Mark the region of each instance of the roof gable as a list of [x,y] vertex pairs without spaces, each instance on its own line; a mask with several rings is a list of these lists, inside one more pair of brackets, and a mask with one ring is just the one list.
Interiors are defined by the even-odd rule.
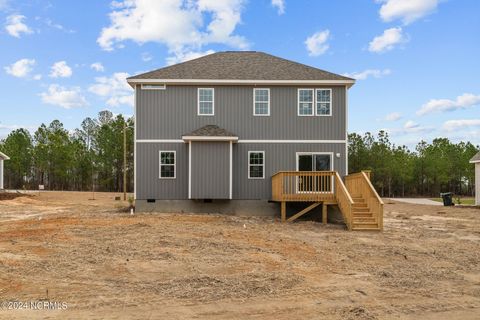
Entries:
[[474,157],[470,159],[470,163],[475,163],[480,162],[480,150]]
[[181,63],[134,76],[128,78],[129,81],[134,80],[151,80],[155,79],[162,80],[184,79],[207,80],[283,80],[287,81],[292,80],[327,81],[345,81],[353,83],[354,79],[346,77],[323,70],[261,52],[249,51],[229,51],[215,53]]

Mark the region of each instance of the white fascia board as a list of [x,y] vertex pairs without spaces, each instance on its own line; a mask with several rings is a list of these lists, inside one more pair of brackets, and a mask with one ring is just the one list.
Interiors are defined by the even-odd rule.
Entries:
[[0,160],[10,160],[10,157],[9,157],[5,154],[1,152],[0,153]]
[[474,161],[470,161],[468,162],[473,164],[474,163],[480,163],[480,160],[472,160]]
[[238,137],[228,136],[222,137],[224,136],[182,136],[182,139],[185,141],[238,141]]
[[208,84],[220,84],[218,85],[226,84],[230,85],[234,84],[239,85],[254,85],[258,84],[265,85],[267,84],[272,85],[346,85],[349,89],[355,82],[355,80],[261,80],[215,79],[127,79],[127,81],[132,87],[136,84]]

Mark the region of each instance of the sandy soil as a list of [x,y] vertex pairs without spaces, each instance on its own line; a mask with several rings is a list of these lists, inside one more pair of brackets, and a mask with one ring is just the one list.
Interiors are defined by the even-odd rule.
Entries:
[[348,232],[340,225],[325,225],[310,221],[282,224],[276,219],[180,214],[138,214],[131,216],[119,209],[126,203],[113,200],[114,194],[96,194],[96,200],[88,200],[92,194],[47,192],[40,195],[0,201],[0,300],[67,302],[67,310],[0,310],[0,318],[95,319],[380,319],[480,319],[480,209],[455,207],[449,208],[391,202],[385,206],[385,232]]

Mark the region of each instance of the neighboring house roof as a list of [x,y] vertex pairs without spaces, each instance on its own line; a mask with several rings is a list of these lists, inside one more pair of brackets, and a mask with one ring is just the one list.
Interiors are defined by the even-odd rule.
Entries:
[[191,132],[183,135],[182,138],[184,140],[213,141],[223,141],[238,140],[238,136],[226,130],[215,125],[207,125]]
[[4,153],[0,152],[0,160],[9,160],[10,158],[6,155]]
[[167,80],[201,80],[205,80],[258,81],[300,81],[340,83],[353,85],[355,80],[347,77],[316,68],[261,52],[251,51],[227,51],[210,54],[202,57],[127,78],[128,83],[154,82],[156,80],[170,82]]
[[480,150],[474,157],[470,159],[470,163],[476,163],[480,162]]

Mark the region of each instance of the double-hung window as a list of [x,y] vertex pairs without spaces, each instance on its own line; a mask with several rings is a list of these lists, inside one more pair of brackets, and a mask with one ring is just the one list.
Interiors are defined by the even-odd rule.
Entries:
[[269,116],[270,114],[270,90],[267,88],[254,88],[254,116]]
[[248,166],[248,178],[251,179],[264,179],[265,157],[264,151],[249,151],[248,154],[249,165]]
[[198,115],[207,116],[215,115],[214,114],[214,89],[212,88],[199,88],[198,91]]
[[319,116],[330,116],[331,114],[331,89],[316,89],[316,115]]
[[313,106],[314,104],[314,89],[298,89],[298,116],[313,116],[314,114]]
[[298,116],[331,116],[332,112],[332,89],[298,89]]
[[160,151],[160,179],[175,179],[176,177],[176,152],[174,151]]

